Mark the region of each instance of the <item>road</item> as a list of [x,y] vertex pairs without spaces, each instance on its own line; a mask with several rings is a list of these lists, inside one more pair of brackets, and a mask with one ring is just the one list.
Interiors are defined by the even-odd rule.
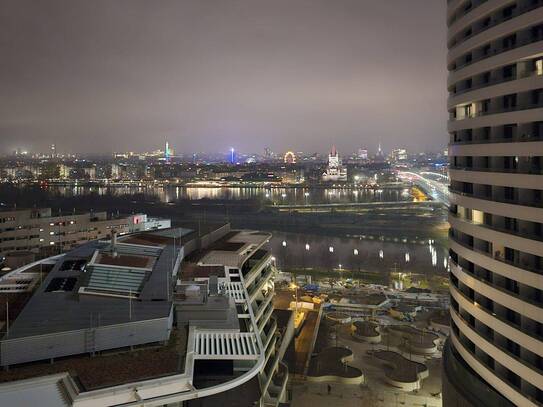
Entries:
[[408,180],[418,185],[429,193],[435,200],[449,206],[449,192],[448,187],[449,181],[448,177],[442,174],[433,172],[413,170],[414,171],[405,171],[399,172],[399,176],[404,179]]

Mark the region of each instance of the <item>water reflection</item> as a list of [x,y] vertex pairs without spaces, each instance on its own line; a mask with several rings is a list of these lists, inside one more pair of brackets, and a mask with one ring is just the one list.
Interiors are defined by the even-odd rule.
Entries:
[[312,268],[328,270],[339,269],[339,264],[344,269],[376,272],[396,270],[401,271],[410,271],[416,273],[442,273],[447,271],[448,263],[448,252],[443,248],[434,243],[424,244],[420,242],[394,241],[369,240],[358,238],[341,238],[289,233],[276,232],[268,245],[274,254],[279,265],[284,264],[288,267],[301,268]]
[[401,188],[380,190],[366,189],[312,188],[279,188],[257,187],[194,187],[172,186],[57,186],[47,186],[48,192],[61,197],[68,197],[85,196],[91,194],[119,196],[141,194],[147,199],[157,199],[163,203],[187,200],[199,200],[203,199],[218,200],[253,200],[275,204],[308,204],[331,203],[358,203],[386,201],[391,202],[412,200],[409,190]]

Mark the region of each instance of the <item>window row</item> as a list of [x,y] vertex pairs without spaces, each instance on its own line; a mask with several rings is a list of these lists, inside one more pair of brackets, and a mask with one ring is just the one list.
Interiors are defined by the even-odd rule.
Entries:
[[449,49],[450,49],[464,42],[474,36],[506,21],[530,11],[543,5],[543,0],[526,0],[519,2],[515,2],[512,4],[508,4],[501,8],[493,11],[491,14],[488,14],[475,21],[452,38],[448,44]]
[[543,121],[521,123],[520,124],[514,123],[490,127],[471,128],[450,132],[450,140],[451,144],[469,144],[492,143],[535,141],[539,141],[543,140]]
[[460,120],[495,114],[521,110],[533,109],[543,107],[543,88],[539,88],[527,92],[513,93],[494,98],[489,98],[458,106],[449,110],[450,120]]

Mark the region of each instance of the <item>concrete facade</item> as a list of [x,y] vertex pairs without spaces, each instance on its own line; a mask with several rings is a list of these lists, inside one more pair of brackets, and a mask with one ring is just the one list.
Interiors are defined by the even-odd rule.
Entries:
[[63,252],[83,243],[97,239],[106,238],[114,228],[120,234],[142,231],[167,228],[171,226],[168,219],[149,218],[146,214],[139,214],[117,217],[109,215],[105,212],[62,214],[53,214],[51,208],[7,210],[0,211],[0,254],[23,250],[37,253],[41,251],[52,254],[57,254]]
[[452,0],[447,2],[449,119],[451,199],[450,211],[451,301],[451,336],[444,355],[443,396],[444,406],[465,407],[477,405],[507,406],[511,405],[536,406],[543,402],[543,146],[543,0]]

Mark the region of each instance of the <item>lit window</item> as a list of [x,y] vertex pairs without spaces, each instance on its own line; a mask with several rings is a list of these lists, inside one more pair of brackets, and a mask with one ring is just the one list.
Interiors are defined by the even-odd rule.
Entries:
[[50,223],[50,226],[54,226],[54,223]]
[[543,75],[543,59],[539,59],[535,61],[536,75]]
[[479,224],[483,224],[484,222],[484,212],[477,210],[472,210],[472,221],[475,223]]
[[49,232],[50,235],[54,235],[54,232],[50,231],[52,232]]
[[54,245],[56,243],[52,241],[51,240],[50,245]]

